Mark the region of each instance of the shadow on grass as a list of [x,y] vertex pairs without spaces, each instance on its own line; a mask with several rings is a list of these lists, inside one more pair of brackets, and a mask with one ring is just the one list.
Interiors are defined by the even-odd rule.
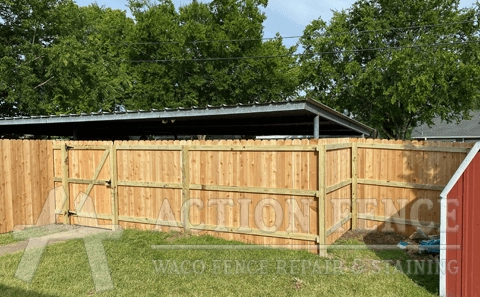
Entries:
[[373,246],[378,244],[378,232],[373,232],[363,236],[363,242],[367,245],[372,246],[372,250],[379,259],[386,263],[390,264],[395,269],[404,274],[414,282],[420,286],[425,288],[428,292],[438,295],[439,293],[439,271],[438,263],[431,255],[426,253],[409,255],[405,250],[397,249],[389,249],[385,250],[379,249],[375,249]]
[[52,295],[44,294],[33,291],[28,291],[23,289],[7,286],[3,284],[0,284],[0,292],[2,297],[18,297],[16,296],[25,297],[29,296],[36,297],[52,297],[55,295]]

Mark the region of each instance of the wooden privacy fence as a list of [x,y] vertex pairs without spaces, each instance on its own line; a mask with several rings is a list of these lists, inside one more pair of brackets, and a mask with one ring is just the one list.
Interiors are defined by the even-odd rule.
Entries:
[[[35,224],[34,216],[40,213],[50,213],[46,221],[51,222],[53,213],[57,222],[95,226],[121,226],[125,228],[156,229],[165,231],[178,230],[195,233],[206,233],[225,238],[255,243],[318,250],[323,254],[327,245],[332,243],[350,228],[373,228],[410,234],[418,225],[435,232],[439,222],[439,194],[467,153],[472,144],[387,141],[359,139],[323,139],[317,140],[238,141],[89,141],[37,141],[46,151],[36,166],[27,160],[36,160],[26,147],[32,146],[31,142],[2,140],[3,172],[0,188],[4,194],[0,214],[9,214],[0,218],[0,231],[7,232],[16,224]],[[30,172],[42,177],[35,195],[24,192],[19,196],[15,190],[24,172]],[[31,213],[10,224],[12,214],[24,205],[32,205]],[[4,162],[14,154],[23,158],[17,167]],[[5,203],[7,196],[25,202],[13,204]]]
[[26,225],[42,225],[55,222],[55,219],[53,214],[54,204],[48,204],[53,201],[47,199],[48,196],[53,197],[53,192],[49,192],[53,187],[53,153],[51,141],[31,140],[0,140],[0,233],[4,233],[12,231],[15,227],[19,228]]

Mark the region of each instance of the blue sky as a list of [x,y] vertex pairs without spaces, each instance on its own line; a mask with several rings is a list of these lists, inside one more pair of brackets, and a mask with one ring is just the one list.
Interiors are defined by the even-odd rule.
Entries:
[[[264,37],[273,37],[278,32],[283,36],[297,36],[302,35],[304,28],[314,19],[320,17],[327,22],[332,17],[332,10],[341,10],[350,7],[356,0],[269,0],[269,4],[265,11],[268,19],[264,22]],[[128,10],[127,6],[127,0],[76,0],[76,3],[81,6],[85,6],[95,2],[99,5],[119,9]],[[473,0],[461,0],[461,7],[471,7],[476,2]],[[190,3],[190,0],[173,0],[176,7]],[[283,42],[287,45],[293,45],[297,41],[294,39],[288,39]],[[210,2],[205,0],[202,2]]]

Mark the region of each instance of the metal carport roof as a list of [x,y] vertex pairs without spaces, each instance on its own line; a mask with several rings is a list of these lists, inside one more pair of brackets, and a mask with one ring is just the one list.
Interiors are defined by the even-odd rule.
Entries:
[[141,135],[245,135],[253,136],[268,135],[311,135],[315,137],[361,136],[374,136],[375,130],[336,111],[314,100],[305,100],[216,106],[153,110],[146,111],[142,110],[107,113],[98,113],[0,118],[0,135],[23,134],[58,136],[73,136],[77,139],[121,139],[126,136]]

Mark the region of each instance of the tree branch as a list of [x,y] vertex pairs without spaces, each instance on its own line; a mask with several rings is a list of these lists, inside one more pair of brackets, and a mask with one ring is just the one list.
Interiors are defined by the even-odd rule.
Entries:
[[46,81],[42,83],[41,83],[35,87],[33,88],[35,89],[44,85],[54,78],[54,76],[50,78]]

